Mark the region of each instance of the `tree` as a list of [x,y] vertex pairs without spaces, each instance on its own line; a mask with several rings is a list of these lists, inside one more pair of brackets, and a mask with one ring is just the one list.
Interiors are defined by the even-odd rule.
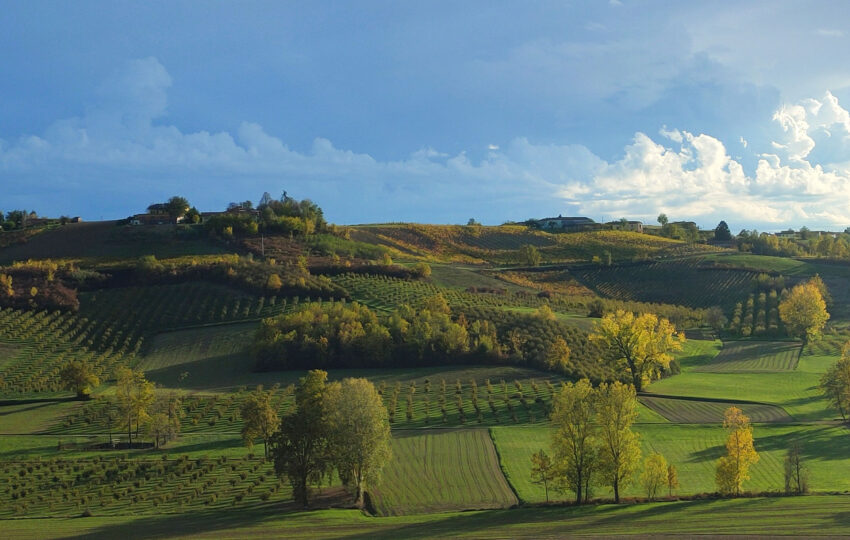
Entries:
[[801,445],[795,440],[787,451],[784,463],[784,485],[786,493],[801,494],[808,492],[808,473],[807,468],[803,462]]
[[677,469],[674,464],[669,464],[667,468],[667,474],[668,496],[672,497],[673,491],[679,487],[678,474]]
[[850,342],[847,342],[843,348],[841,358],[831,365],[821,377],[819,387],[823,393],[834,407],[838,410],[841,415],[843,420],[847,421],[850,410]]
[[612,487],[616,504],[620,502],[620,487],[627,485],[640,460],[641,452],[638,436],[630,429],[637,417],[637,402],[635,388],[631,385],[626,385],[617,381],[609,385],[605,383],[600,385],[597,392],[598,399],[597,412],[599,448],[599,471],[603,479]]
[[305,377],[301,378],[295,392],[295,411],[282,418],[279,431],[271,437],[271,454],[273,458],[275,471],[280,476],[287,476],[292,486],[294,499],[304,506],[308,506],[309,484],[318,482],[328,474],[330,468],[328,431],[324,417],[324,399],[327,387],[327,373],[321,370],[311,370]]
[[65,388],[69,390],[73,390],[76,394],[77,399],[87,399],[90,395],[92,389],[100,384],[100,380],[94,372],[91,365],[86,360],[70,360],[62,369],[59,374]]
[[372,383],[364,378],[348,378],[339,383],[329,385],[325,401],[328,425],[331,435],[332,458],[335,463],[340,479],[353,490],[355,503],[361,506],[364,488],[379,478],[382,467],[388,462],[392,455],[390,445],[391,436],[387,411],[379,394]]
[[660,318],[648,312],[638,316],[631,312],[619,310],[607,314],[595,324],[595,329],[589,339],[599,342],[605,352],[607,361],[618,371],[626,370],[631,377],[635,390],[638,392],[653,379],[660,375],[661,369],[668,367],[673,358],[670,353],[681,350],[684,339],[684,333],[677,334],[674,325],[664,318]]
[[544,320],[549,321],[553,321],[557,318],[554,312],[548,304],[542,304],[538,309],[536,313],[538,317]]
[[529,266],[538,266],[541,262],[541,255],[535,246],[527,244],[521,247],[518,251],[518,259],[520,263]]
[[536,484],[543,484],[546,498],[546,502],[549,502],[548,488],[549,484],[553,481],[556,475],[556,469],[551,459],[542,448],[531,456],[532,465],[531,474],[532,482]]
[[554,371],[564,372],[569,364],[571,351],[567,343],[562,337],[558,336],[552,341],[547,350],[545,359],[547,368]]
[[658,215],[657,221],[662,227],[663,228],[667,226],[669,222],[669,220],[665,213],[662,213]]
[[263,390],[260,384],[255,392],[251,393],[240,407],[240,414],[243,421],[243,427],[241,432],[244,443],[251,449],[256,438],[262,438],[264,445],[264,457],[269,458],[268,442],[279,427],[279,417],[271,403],[271,394]]
[[728,225],[725,221],[720,221],[714,232],[715,240],[720,241],[731,241],[731,232]]
[[719,306],[714,306],[706,310],[704,320],[711,328],[717,332],[723,329],[726,325],[728,321],[724,314],[723,310]]
[[186,213],[184,217],[184,222],[192,223],[193,224],[197,224],[201,222],[201,215],[197,208],[193,206],[193,207],[189,209]]
[[778,307],[780,318],[791,336],[801,338],[804,346],[819,335],[830,316],[826,309],[825,302],[817,284],[808,282],[796,286],[783,298]]
[[129,447],[132,447],[133,423],[137,434],[140,426],[148,419],[148,408],[153,402],[155,398],[153,383],[146,380],[142,371],[134,370],[127,367],[119,367],[116,373],[117,382],[116,387],[116,394],[123,421],[126,422]]
[[179,218],[185,215],[189,210],[190,206],[188,201],[186,198],[179,196],[172,196],[166,203],[166,210],[169,216],[173,219]]
[[740,495],[743,482],[749,479],[749,467],[758,462],[759,456],[754,448],[752,430],[749,419],[738,407],[731,406],[725,412],[723,426],[729,433],[726,443],[727,455],[720,458],[717,463],[716,470],[716,483],[719,491],[723,494],[729,494]]
[[660,453],[653,453],[644,461],[644,470],[641,476],[641,481],[647,496],[648,500],[654,500],[657,496],[658,491],[667,483],[667,463],[665,458]]
[[551,418],[556,429],[552,443],[558,475],[557,479],[560,487],[573,491],[576,497],[576,503],[580,504],[590,498],[587,491],[596,462],[596,441],[597,429],[595,423],[596,401],[593,389],[588,379],[582,379],[575,383],[570,382],[565,384],[559,393],[555,396]]

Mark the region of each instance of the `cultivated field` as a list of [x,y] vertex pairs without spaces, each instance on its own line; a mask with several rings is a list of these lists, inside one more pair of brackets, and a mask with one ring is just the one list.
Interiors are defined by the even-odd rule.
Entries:
[[714,401],[690,399],[659,397],[646,395],[640,397],[640,402],[671,422],[676,423],[698,424],[702,423],[717,424],[718,418],[722,418],[725,410],[732,406],[738,407],[750,418],[753,423],[777,423],[788,422],[793,419],[780,407],[767,404]]
[[483,429],[465,430],[400,431],[394,434],[392,447],[393,459],[383,472],[381,481],[372,494],[372,502],[378,514],[384,516],[417,513],[428,513],[471,509],[508,508],[518,503],[517,499],[501,472],[498,458],[487,430]]
[[711,363],[695,368],[695,371],[732,373],[739,372],[771,372],[792,371],[796,370],[801,350],[800,342],[743,341],[725,342],[721,351]]

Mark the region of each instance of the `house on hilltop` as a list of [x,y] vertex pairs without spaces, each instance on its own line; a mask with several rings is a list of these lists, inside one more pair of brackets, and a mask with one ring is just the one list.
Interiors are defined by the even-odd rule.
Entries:
[[636,232],[641,233],[643,232],[643,224],[641,221],[627,220],[619,220],[615,221],[607,222],[606,225],[607,226],[614,230],[620,230]]
[[532,221],[536,226],[542,230],[551,231],[555,230],[560,231],[579,231],[595,229],[601,227],[593,220],[586,217],[564,217],[560,215],[557,217],[546,218]]

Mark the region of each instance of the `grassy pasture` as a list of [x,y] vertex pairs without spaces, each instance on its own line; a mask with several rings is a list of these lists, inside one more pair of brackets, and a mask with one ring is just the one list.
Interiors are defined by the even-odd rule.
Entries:
[[746,341],[732,341],[723,343],[723,348],[711,363],[696,367],[695,371],[730,373],[741,372],[767,372],[794,371],[797,366],[800,354],[801,344],[794,342]]
[[793,419],[781,408],[770,404],[740,403],[713,401],[703,401],[692,399],[680,399],[650,396],[640,396],[640,402],[666,419],[673,423],[718,424],[718,419],[722,419],[726,409],[733,405],[743,410],[750,418],[753,423],[777,423],[788,422]]
[[[762,459],[751,468],[751,480],[745,484],[746,489],[754,491],[780,491],[783,487],[784,456],[791,441],[800,441],[805,461],[810,470],[811,489],[816,492],[850,490],[850,478],[835,472],[847,470],[850,462],[845,448],[850,441],[850,432],[845,427],[825,425],[800,426],[782,425],[758,425],[754,427],[755,447]],[[714,478],[716,460],[725,453],[725,431],[718,423],[712,426],[704,425],[639,424],[634,429],[640,434],[644,458],[653,451],[661,453],[668,461],[677,467],[681,486],[677,493],[684,494],[708,493],[716,490]],[[531,455],[540,449],[550,451],[552,427],[493,427],[491,431],[507,477],[523,502],[544,502],[545,498],[543,486],[532,483],[530,477]],[[634,483],[623,492],[625,496],[643,496],[640,486]],[[612,496],[609,489],[598,487],[595,492],[596,496],[605,497]],[[570,498],[569,492],[554,498]]]
[[800,358],[797,369],[793,371],[748,373],[744,372],[731,373],[702,372],[684,367],[681,374],[654,382],[647,389],[648,393],[654,393],[668,396],[681,396],[733,401],[753,401],[773,404],[783,408],[797,422],[828,420],[834,420],[839,416],[825,399],[818,388],[820,376],[835,359],[834,357],[817,357],[804,355]]
[[137,517],[133,516],[7,520],[1,525],[11,538],[51,538],[84,537],[96,540],[118,538],[213,538],[217,539],[274,537],[281,538],[368,538],[372,539],[423,538],[562,538],[566,536],[595,536],[606,537],[639,534],[650,535],[760,535],[805,538],[816,536],[842,536],[850,525],[850,500],[845,496],[809,496],[805,497],[707,500],[664,502],[636,505],[597,505],[581,507],[533,507],[514,509],[415,515],[374,519],[354,510],[293,511],[281,514],[279,505],[265,504],[242,507],[239,512],[222,512],[215,509],[199,510],[193,513]]
[[396,432],[392,442],[393,458],[384,470],[380,482],[373,490],[373,504],[378,513],[383,516],[471,509],[506,508],[516,504],[517,500],[499,468],[499,460],[487,431],[482,429],[470,430],[435,430],[424,432]]

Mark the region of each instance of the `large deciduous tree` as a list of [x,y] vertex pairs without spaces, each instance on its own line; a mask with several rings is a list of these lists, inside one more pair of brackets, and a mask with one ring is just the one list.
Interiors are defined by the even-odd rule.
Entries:
[[62,369],[59,374],[64,387],[75,392],[78,399],[87,399],[90,395],[92,389],[100,384],[100,380],[94,372],[91,365],[86,360],[70,360]]
[[637,417],[637,402],[635,388],[631,385],[626,385],[618,382],[611,384],[601,384],[597,391],[598,409],[597,413],[599,449],[599,474],[613,490],[615,502],[620,503],[620,488],[627,485],[640,460],[641,452],[638,436],[630,429]]
[[321,481],[330,471],[329,436],[325,420],[325,408],[324,403],[327,386],[327,372],[320,370],[313,370],[301,379],[295,393],[296,409],[282,419],[279,431],[271,437],[271,454],[274,460],[274,467],[277,474],[288,478],[292,486],[294,499],[306,507],[308,502],[310,484]]
[[387,411],[380,396],[372,383],[364,378],[348,378],[339,383],[329,385],[325,399],[325,406],[331,443],[332,457],[340,478],[352,490],[356,504],[362,504],[364,488],[379,478],[382,467],[388,462],[392,455],[390,445],[390,429]]
[[758,462],[759,456],[754,447],[752,429],[749,418],[737,407],[732,406],[726,410],[723,425],[729,432],[726,443],[727,455],[720,458],[716,466],[716,482],[718,489],[722,494],[731,495],[740,495],[742,487],[744,481],[749,479],[749,467]]
[[587,379],[582,379],[575,383],[567,383],[555,397],[551,418],[556,428],[552,443],[560,487],[574,491],[578,505],[589,499],[588,490],[597,459],[596,439],[598,430],[595,422],[596,408],[596,401],[593,388]]
[[181,217],[189,211],[190,205],[186,198],[179,196],[172,196],[165,204],[167,212],[170,218],[176,219]]
[[628,373],[637,392],[641,391],[645,385],[660,375],[662,368],[667,368],[672,360],[672,352],[681,350],[684,339],[684,333],[677,333],[674,325],[664,318],[660,318],[651,313],[645,313],[637,316],[630,311],[618,310],[613,313],[609,313],[596,323],[595,329],[589,338],[601,344],[607,359],[618,372],[624,370]]
[[135,432],[138,433],[140,425],[148,419],[148,409],[155,399],[154,384],[146,380],[142,371],[131,369],[127,367],[120,367],[116,373],[117,382],[116,387],[116,396],[123,421],[126,422],[129,447],[132,447],[133,424],[135,423]]
[[263,390],[262,386],[258,386],[255,392],[251,393],[241,405],[240,412],[243,423],[243,427],[241,432],[243,440],[248,447],[252,447],[256,438],[263,439],[265,459],[269,457],[269,451],[268,444],[272,436],[280,428],[280,421],[277,413],[271,403],[271,394]]
[[802,339],[804,346],[819,335],[830,316],[826,308],[826,304],[817,281],[810,281],[796,286],[784,296],[779,305],[779,315],[789,334]]

